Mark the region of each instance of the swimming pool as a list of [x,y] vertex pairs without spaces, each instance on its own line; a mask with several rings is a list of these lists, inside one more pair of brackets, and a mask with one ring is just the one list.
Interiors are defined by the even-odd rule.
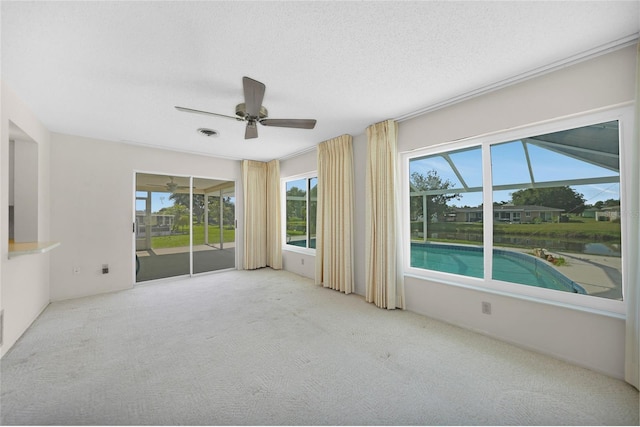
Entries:
[[[522,253],[494,248],[492,279],[568,292],[586,294],[585,289],[550,266],[547,261]],[[444,244],[422,243],[411,243],[411,266],[431,270],[480,278],[484,277],[483,247]]]

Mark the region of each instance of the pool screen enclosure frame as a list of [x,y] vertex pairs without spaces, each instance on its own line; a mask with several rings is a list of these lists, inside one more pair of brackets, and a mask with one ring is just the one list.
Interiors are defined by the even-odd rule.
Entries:
[[[499,190],[510,190],[515,191],[525,188],[535,188],[620,182],[620,212],[625,212],[627,200],[631,200],[631,185],[627,179],[633,161],[624,155],[626,145],[633,142],[633,108],[629,106],[617,108],[535,124],[451,142],[437,142],[424,148],[401,153],[399,169],[402,173],[403,211],[402,217],[404,264],[405,274],[424,279],[460,286],[575,308],[597,311],[617,317],[623,317],[626,309],[623,301],[555,291],[496,280],[492,278],[493,264],[492,254],[494,247],[494,228],[493,219],[494,215],[493,192]],[[444,194],[475,192],[482,192],[483,241],[481,245],[484,250],[484,277],[478,278],[411,267],[411,228],[410,197],[423,196],[423,205],[426,205],[426,195],[439,193]],[[511,141],[521,141],[526,153],[528,145],[537,145],[618,173],[620,177],[590,177],[557,181],[537,182],[530,157],[526,155],[528,182],[493,186],[491,147]],[[618,120],[619,128],[617,134],[619,152],[597,152],[574,142],[563,146],[559,141],[549,141],[531,138],[532,135],[551,134]],[[438,155],[444,158],[459,181],[460,186],[435,191],[421,192],[410,186],[410,161],[420,158]],[[482,151],[482,186],[468,185],[455,162],[447,153],[462,151],[479,147]],[[628,275],[624,257],[629,243],[624,236],[628,218],[621,214],[622,287],[624,292]],[[429,215],[423,214],[421,219],[423,226],[423,240],[426,241]]]

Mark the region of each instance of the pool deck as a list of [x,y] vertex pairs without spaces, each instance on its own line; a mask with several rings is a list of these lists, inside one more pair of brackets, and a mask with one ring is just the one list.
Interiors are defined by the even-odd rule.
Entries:
[[[556,266],[549,262],[549,265],[583,287],[589,295],[597,296],[612,299],[622,299],[621,278],[621,258],[608,256],[570,253],[566,252],[549,251],[545,250],[546,254],[551,254],[556,257],[563,257],[567,264],[560,266]],[[517,248],[503,248],[506,250],[512,250],[517,251]],[[521,250],[519,252],[530,253],[530,250]]]
[[615,257],[596,255],[566,253],[560,252],[559,255],[565,258],[567,264],[564,266],[554,267],[563,274],[579,284],[586,290],[588,294],[613,299],[622,299],[621,278],[621,258]]

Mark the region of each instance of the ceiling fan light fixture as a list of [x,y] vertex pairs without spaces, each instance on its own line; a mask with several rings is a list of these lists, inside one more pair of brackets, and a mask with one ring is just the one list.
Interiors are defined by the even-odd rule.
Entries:
[[196,131],[200,134],[207,137],[216,137],[219,135],[218,131],[212,129],[206,128],[200,128]]

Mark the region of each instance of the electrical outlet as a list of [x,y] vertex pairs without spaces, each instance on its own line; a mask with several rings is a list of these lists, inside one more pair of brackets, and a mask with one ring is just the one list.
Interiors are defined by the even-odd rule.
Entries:
[[487,302],[482,302],[482,313],[490,315],[491,313],[491,303]]
[[102,274],[108,274],[109,272],[109,268],[108,264],[103,264],[102,267]]

